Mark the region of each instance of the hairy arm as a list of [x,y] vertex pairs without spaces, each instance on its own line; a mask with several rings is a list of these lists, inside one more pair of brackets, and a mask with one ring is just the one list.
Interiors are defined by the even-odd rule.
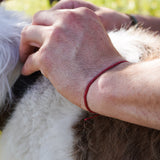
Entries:
[[[24,66],[22,72],[24,75],[28,75],[36,71],[40,70],[43,75],[47,77],[58,91],[71,102],[86,109],[82,100],[85,88],[90,80],[101,71],[108,66],[123,59],[118,52],[113,46],[99,17],[94,11],[85,7],[81,8],[60,10],[54,10],[42,11],[36,14],[33,19],[32,24],[24,28],[22,32],[20,50],[20,57],[22,62],[24,62]],[[100,76],[91,86],[87,98],[89,106],[92,110],[100,114],[137,124],[153,128],[160,129],[160,116],[159,118],[160,110],[159,106],[160,104],[160,80],[159,82],[160,76],[159,70],[160,66],[160,59],[149,61],[134,64],[126,63],[122,64]],[[40,47],[38,51],[34,53],[36,46]]]
[[112,70],[107,72],[98,78],[93,84],[90,89],[88,93],[88,98],[87,96],[89,106],[92,110],[100,114],[118,119],[136,124],[156,129],[160,129],[160,80],[159,82],[160,76],[160,59],[155,59],[157,60],[148,61],[135,64],[125,63],[118,66]]

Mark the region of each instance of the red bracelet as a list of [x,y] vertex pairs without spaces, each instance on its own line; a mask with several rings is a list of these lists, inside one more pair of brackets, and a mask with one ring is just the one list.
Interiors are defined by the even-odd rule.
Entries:
[[124,61],[120,61],[113,64],[102,71],[98,74],[90,81],[89,82],[87,86],[86,87],[84,94],[84,102],[85,106],[89,112],[94,113],[96,112],[94,112],[89,108],[87,100],[87,95],[90,87],[97,78],[99,77],[105,72],[113,68],[122,63],[127,62],[129,61],[122,60]]

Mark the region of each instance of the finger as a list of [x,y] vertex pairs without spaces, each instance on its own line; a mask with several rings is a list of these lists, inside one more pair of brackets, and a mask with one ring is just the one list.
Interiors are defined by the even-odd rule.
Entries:
[[44,11],[40,11],[36,13],[35,13],[32,19],[32,24],[35,25],[40,25],[47,26],[52,25],[52,16],[51,18],[52,14],[48,12],[51,10],[42,10]]
[[20,51],[20,59],[23,63],[25,61],[28,56],[34,52],[35,48],[40,48],[43,43],[45,40],[46,34],[44,34],[46,30],[47,29],[43,26],[30,25],[30,26],[24,28],[21,34]]
[[46,26],[50,26],[54,24],[54,22],[58,20],[60,16],[60,15],[64,14],[64,10],[59,10],[61,9],[57,10],[50,9],[48,10],[40,11],[35,14],[32,19],[32,25],[37,25]]
[[39,61],[38,52],[36,52],[36,53],[29,55],[22,69],[22,74],[25,75],[29,75],[39,70]]
[[80,0],[61,0],[61,1],[57,3],[54,7],[48,10],[46,10],[40,11],[35,14],[34,15],[32,20],[32,24],[35,25],[42,25],[47,26],[52,25],[54,21],[58,19],[57,14],[59,17],[59,13],[63,11],[61,10],[68,9],[75,9],[81,7],[85,7],[92,10],[93,11],[99,10],[98,9],[98,7],[89,2],[84,1]]
[[94,11],[95,11],[99,8],[98,7],[89,2],[84,1],[80,0],[61,0],[60,2],[55,5],[52,9],[52,10],[65,9],[73,9],[81,7],[85,7]]

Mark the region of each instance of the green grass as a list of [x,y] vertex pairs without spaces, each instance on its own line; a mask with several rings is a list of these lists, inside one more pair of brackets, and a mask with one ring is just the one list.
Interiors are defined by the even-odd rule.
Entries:
[[122,12],[129,13],[144,14],[156,16],[160,16],[160,0],[87,0],[99,6],[105,6],[110,8],[115,9]]
[[24,12],[30,15],[32,15],[38,11],[40,10],[44,10],[49,8],[50,6],[49,7],[49,2],[46,0],[9,0],[5,2],[4,5],[9,9],[20,11]]
[[[122,12],[129,13],[145,14],[149,15],[158,16],[160,17],[160,0],[87,0],[99,6],[103,6],[111,8]],[[48,9],[50,7],[49,4],[48,0],[8,0],[6,3],[7,8],[20,11],[23,11],[30,15],[32,15],[36,12],[40,10]]]

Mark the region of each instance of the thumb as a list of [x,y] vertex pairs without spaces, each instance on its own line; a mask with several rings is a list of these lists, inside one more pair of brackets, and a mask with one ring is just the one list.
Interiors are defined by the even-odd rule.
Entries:
[[28,75],[29,75],[39,70],[40,70],[39,63],[39,59],[38,52],[37,52],[35,53],[34,53],[28,56],[27,60],[26,60],[22,69],[22,74],[27,76]]

